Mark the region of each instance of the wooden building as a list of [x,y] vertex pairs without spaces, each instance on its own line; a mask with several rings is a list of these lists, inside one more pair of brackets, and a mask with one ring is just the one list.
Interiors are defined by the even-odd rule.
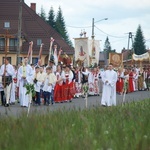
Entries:
[[[50,44],[50,38],[52,37],[55,39],[53,45],[57,45],[59,51],[60,46],[65,54],[66,53],[68,56],[72,57],[74,53],[74,48],[70,47],[61,36],[58,32],[57,32],[39,16],[36,12],[36,3],[31,3],[31,4],[30,8],[24,1],[25,0],[1,0],[0,3],[0,66],[2,63],[2,61],[5,56],[6,40],[6,34],[9,35],[7,39],[7,49],[8,53],[7,56],[9,57],[12,64],[15,65],[17,64],[17,58],[22,59],[22,58],[27,56],[30,41],[33,41],[33,63],[36,63],[37,61],[41,43],[44,43],[42,55],[42,63],[45,64],[48,62],[48,56]],[[19,33],[19,28],[21,30],[20,35],[18,39]],[[19,43],[18,45],[18,41],[20,41]],[[21,17],[18,16],[21,15]],[[8,33],[5,32],[8,31]]]

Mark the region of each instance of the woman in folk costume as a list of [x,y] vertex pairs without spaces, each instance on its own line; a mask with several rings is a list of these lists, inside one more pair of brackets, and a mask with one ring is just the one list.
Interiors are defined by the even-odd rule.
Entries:
[[118,77],[117,80],[116,87],[116,91],[118,94],[122,94],[123,90],[123,80],[124,74],[122,68],[118,68],[117,77]]
[[82,95],[82,90],[81,77],[81,71],[79,67],[77,67],[75,71],[75,96],[78,97]]
[[141,67],[139,71],[138,80],[138,89],[139,91],[143,90],[143,84],[144,80],[143,75],[143,68]]
[[128,92],[134,92],[133,79],[133,73],[132,68],[129,68],[129,81]]
[[94,90],[94,95],[99,95],[99,72],[98,72],[96,67],[95,66],[93,72],[93,76]]
[[56,103],[63,102],[63,80],[61,74],[62,76],[62,69],[60,65],[58,65],[56,71],[56,78],[57,78],[55,87],[54,92],[54,100]]
[[[125,93],[126,91],[126,95],[128,93],[129,79],[129,70],[128,69],[124,69],[124,73],[123,84],[123,93]],[[127,88],[126,86],[127,83]],[[126,89],[125,90],[125,88],[126,88]]]
[[135,68],[134,67],[133,74],[133,81],[134,91],[138,91],[138,74]]
[[64,88],[63,92],[64,90],[63,95],[63,99],[66,101],[70,101],[70,103],[73,97],[74,97],[73,88],[73,84],[72,80],[73,78],[73,74],[71,70],[70,71],[70,66],[66,66],[66,67],[63,73],[62,72],[62,76],[64,83],[63,88]]
[[27,95],[26,92],[27,92],[26,89],[25,85],[28,83],[31,84],[29,83],[33,83],[33,73],[32,68],[28,63],[28,58],[25,58],[23,61],[23,65],[19,67],[18,72],[17,78],[19,85],[19,97],[20,105],[26,107],[28,107],[29,99],[28,93]]

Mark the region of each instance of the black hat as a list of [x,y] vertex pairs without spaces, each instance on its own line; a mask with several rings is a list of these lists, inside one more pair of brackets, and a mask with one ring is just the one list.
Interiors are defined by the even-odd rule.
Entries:
[[49,62],[54,63],[54,57],[55,56],[51,55]]

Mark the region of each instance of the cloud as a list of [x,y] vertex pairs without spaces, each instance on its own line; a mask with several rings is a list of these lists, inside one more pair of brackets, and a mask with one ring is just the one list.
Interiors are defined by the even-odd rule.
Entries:
[[[99,40],[101,40],[101,49],[103,49],[103,47],[107,34],[106,35],[107,32],[113,49],[117,49],[118,53],[123,47],[127,48],[128,34],[125,33],[131,32],[135,33],[139,24],[141,24],[141,25],[145,39],[150,39],[150,32],[149,28],[150,16],[150,1],[148,0],[92,0],[94,1],[88,0],[78,0],[74,1],[66,0],[50,0],[52,1],[46,0],[25,0],[25,1],[30,7],[30,3],[33,2],[37,3],[37,12],[41,12],[40,11],[42,4],[45,11],[47,15],[49,11],[51,6],[53,6],[55,13],[56,14],[58,10],[58,7],[61,6],[63,13],[64,18],[65,20],[68,33],[71,39],[79,37],[81,30],[85,29],[88,37],[91,37],[92,31],[92,18],[96,19],[95,20],[95,21],[100,20],[104,18],[108,18],[108,20],[95,23],[96,28],[94,28],[95,32],[95,38]],[[150,45],[150,41],[149,43],[147,40],[146,45]],[[81,28],[75,28],[77,27],[83,27]],[[75,27],[70,27],[70,26],[74,26]],[[89,27],[90,28],[85,28],[85,27]],[[100,30],[96,29],[99,28]],[[104,31],[105,33],[101,32]],[[118,38],[121,37],[123,38]]]

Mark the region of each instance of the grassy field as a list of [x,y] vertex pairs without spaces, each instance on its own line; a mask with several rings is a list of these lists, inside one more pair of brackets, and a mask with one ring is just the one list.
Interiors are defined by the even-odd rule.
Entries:
[[110,107],[106,108],[102,107],[98,107],[87,110],[82,110],[59,111],[49,112],[45,115],[34,111],[34,114],[30,114],[27,119],[26,114],[22,114],[18,117],[6,117],[0,116],[0,150],[150,150],[150,99],[149,99],[138,102],[134,102],[126,104],[123,106]]

